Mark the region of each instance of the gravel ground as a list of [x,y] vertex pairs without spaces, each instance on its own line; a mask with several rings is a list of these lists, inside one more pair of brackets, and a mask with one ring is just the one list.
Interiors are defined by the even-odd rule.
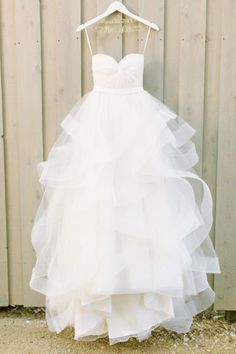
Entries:
[[195,353],[206,353],[221,354],[236,353],[236,323],[229,323],[224,318],[224,312],[205,312],[195,316],[190,332],[186,334],[178,334],[160,327],[153,331],[151,337],[141,342],[131,337],[128,342],[109,345],[108,338],[104,338],[91,342],[80,342],[73,339],[73,328],[67,328],[58,334],[49,332],[45,319],[45,315],[44,308],[26,308],[22,306],[11,306],[0,308],[0,353],[9,354],[58,354],[77,353],[81,354],[112,353],[123,353],[127,354],[142,353],[153,353],[157,354],[176,353],[190,354]]

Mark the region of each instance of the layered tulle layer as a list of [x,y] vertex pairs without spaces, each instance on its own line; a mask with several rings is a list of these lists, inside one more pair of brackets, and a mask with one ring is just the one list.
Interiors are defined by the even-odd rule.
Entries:
[[131,335],[141,340],[149,336],[152,329],[160,325],[178,332],[188,332],[194,315],[209,307],[214,301],[214,292],[209,286],[206,273],[220,273],[219,262],[209,235],[212,224],[212,197],[208,186],[197,174],[193,168],[199,159],[191,138],[196,132],[190,125],[156,98],[145,91],[129,94],[113,94],[92,91],[77,102],[61,124],[63,130],[49,153],[48,159],[38,165],[39,179],[43,189],[43,196],[36,215],[31,237],[37,258],[30,283],[31,288],[46,295],[47,303],[47,319],[50,330],[59,332],[70,325],[75,328],[75,340],[92,340],[108,334],[110,343],[127,340]]

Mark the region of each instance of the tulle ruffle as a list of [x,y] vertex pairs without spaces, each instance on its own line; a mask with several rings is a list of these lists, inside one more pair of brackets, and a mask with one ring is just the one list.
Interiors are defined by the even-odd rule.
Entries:
[[220,265],[209,234],[212,224],[212,197],[208,186],[197,174],[193,167],[199,160],[192,138],[196,131],[184,120],[160,101],[146,91],[125,95],[115,95],[92,91],[79,100],[61,123],[63,130],[49,153],[47,160],[39,163],[37,167],[43,194],[35,219],[31,237],[36,256],[36,263],[33,269],[30,285],[33,289],[46,295],[46,316],[49,329],[58,333],[69,325],[75,328],[74,338],[78,340],[94,340],[108,334],[110,344],[127,340],[132,337],[142,340],[148,337],[153,329],[160,325],[180,333],[189,331],[193,316],[207,308],[214,302],[215,294],[209,285],[206,273],[220,273]]

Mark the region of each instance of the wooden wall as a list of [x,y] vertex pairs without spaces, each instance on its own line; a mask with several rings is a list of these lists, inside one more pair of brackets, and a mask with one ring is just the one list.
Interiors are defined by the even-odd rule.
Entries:
[[[77,26],[105,10],[111,1],[101,0],[0,0],[0,129],[1,133],[0,152],[0,305],[21,304],[27,306],[44,305],[44,297],[31,290],[28,284],[35,259],[30,239],[30,234],[35,213],[41,197],[41,189],[37,179],[36,164],[47,157],[50,148],[61,130],[59,124],[74,103],[92,88],[91,57],[84,32],[75,33]],[[214,225],[211,231],[211,236],[220,259],[223,274],[214,276],[209,274],[209,279],[216,292],[215,309],[236,310],[236,190],[235,186],[236,174],[236,0],[131,0],[123,2],[130,10],[158,24],[162,31],[151,31],[145,55],[144,88],[184,117],[198,132],[193,138],[200,158],[196,169],[209,185],[214,199]],[[96,38],[96,33],[89,28],[93,51],[109,53],[119,59],[125,54],[142,50],[147,31],[110,34],[102,39]]]

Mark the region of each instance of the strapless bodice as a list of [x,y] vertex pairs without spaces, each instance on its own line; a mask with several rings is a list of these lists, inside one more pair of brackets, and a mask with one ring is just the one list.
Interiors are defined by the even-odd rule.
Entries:
[[122,58],[119,62],[113,57],[107,54],[103,54],[99,53],[92,56],[92,63],[93,85],[94,83],[93,89],[98,90],[112,92],[120,92],[118,91],[126,92],[130,92],[143,90],[143,79],[144,59],[144,55],[140,53],[131,53]]

